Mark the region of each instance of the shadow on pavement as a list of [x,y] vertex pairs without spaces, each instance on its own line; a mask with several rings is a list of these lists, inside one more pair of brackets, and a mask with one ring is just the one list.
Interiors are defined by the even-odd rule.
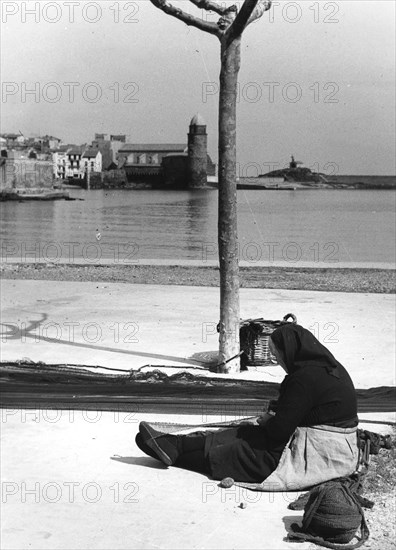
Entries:
[[168,468],[159,461],[149,457],[129,457],[113,456],[109,459],[119,462],[132,465],[139,465],[156,469],[160,469],[163,470]]
[[283,541],[288,542],[297,542],[295,541],[290,541],[289,536],[289,534],[292,534],[293,532],[291,528],[292,523],[297,523],[301,525],[302,518],[302,514],[300,518],[300,516],[285,516],[282,518],[287,534],[283,539]]
[[[44,321],[49,317],[44,313],[39,313],[41,319],[37,321],[29,321],[29,325],[20,327],[14,324],[4,323],[0,323],[0,326],[4,327],[0,333],[1,341],[4,342],[15,340],[25,341],[26,338],[34,339],[37,342],[43,341],[54,344],[68,345],[74,347],[104,351],[129,355],[134,356],[139,356],[152,359],[157,359],[171,361],[188,365],[195,365],[204,368],[206,364],[205,361],[189,358],[166,355],[140,351],[134,351],[111,347],[106,346],[94,345],[90,343],[75,342],[71,339],[67,340],[58,338],[52,338],[44,335],[42,330],[40,334],[40,327]],[[56,323],[52,325],[56,328]],[[34,331],[38,329],[38,333]]]

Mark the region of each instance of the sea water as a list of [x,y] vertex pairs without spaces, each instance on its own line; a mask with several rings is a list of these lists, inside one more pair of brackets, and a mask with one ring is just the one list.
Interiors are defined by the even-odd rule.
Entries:
[[[153,260],[175,263],[191,262],[208,266],[217,260],[217,218],[218,194],[216,190],[174,191],[148,190],[70,190],[71,195],[76,201],[1,202],[2,261],[43,262],[63,262],[91,264],[104,263],[131,264]],[[395,260],[395,191],[355,190],[238,190],[238,217],[239,259],[246,265],[273,264],[327,266],[366,266],[391,267]]]

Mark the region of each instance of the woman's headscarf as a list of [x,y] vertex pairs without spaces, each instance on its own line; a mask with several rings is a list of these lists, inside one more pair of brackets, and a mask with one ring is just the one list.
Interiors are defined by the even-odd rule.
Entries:
[[307,367],[323,367],[331,374],[338,378],[339,374],[338,367],[341,366],[328,349],[320,343],[310,331],[298,325],[291,323],[287,323],[274,331],[271,335],[271,339],[275,345],[283,354],[288,373],[291,374],[300,368]]

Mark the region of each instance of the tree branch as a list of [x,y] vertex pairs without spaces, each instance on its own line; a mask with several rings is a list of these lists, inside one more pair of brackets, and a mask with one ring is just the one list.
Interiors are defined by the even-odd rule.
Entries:
[[211,0],[189,0],[199,8],[208,11],[212,11],[221,15],[222,15],[227,12],[228,8],[219,5],[215,2]]
[[258,4],[254,10],[247,23],[247,25],[248,25],[252,23],[256,20],[262,17],[263,14],[271,8],[272,4],[272,0],[260,0]]
[[166,0],[149,0],[153,5],[167,14],[172,16],[182,21],[189,26],[193,26],[201,30],[217,36],[220,38],[222,34],[217,25],[218,24],[207,22],[187,13],[178,8],[175,7]]
[[273,0],[245,0],[244,4],[235,19],[232,25],[228,29],[225,37],[228,44],[241,35],[246,27],[246,26],[262,16],[264,12],[270,9]]

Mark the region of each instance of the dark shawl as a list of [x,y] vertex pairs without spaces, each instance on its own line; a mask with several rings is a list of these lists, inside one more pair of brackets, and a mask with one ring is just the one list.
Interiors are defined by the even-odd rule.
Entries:
[[339,372],[338,367],[341,366],[328,349],[320,343],[310,331],[297,324],[287,323],[274,331],[271,335],[271,338],[276,347],[282,352],[288,373],[292,374],[297,370],[305,367],[324,368],[335,377],[339,378]]

